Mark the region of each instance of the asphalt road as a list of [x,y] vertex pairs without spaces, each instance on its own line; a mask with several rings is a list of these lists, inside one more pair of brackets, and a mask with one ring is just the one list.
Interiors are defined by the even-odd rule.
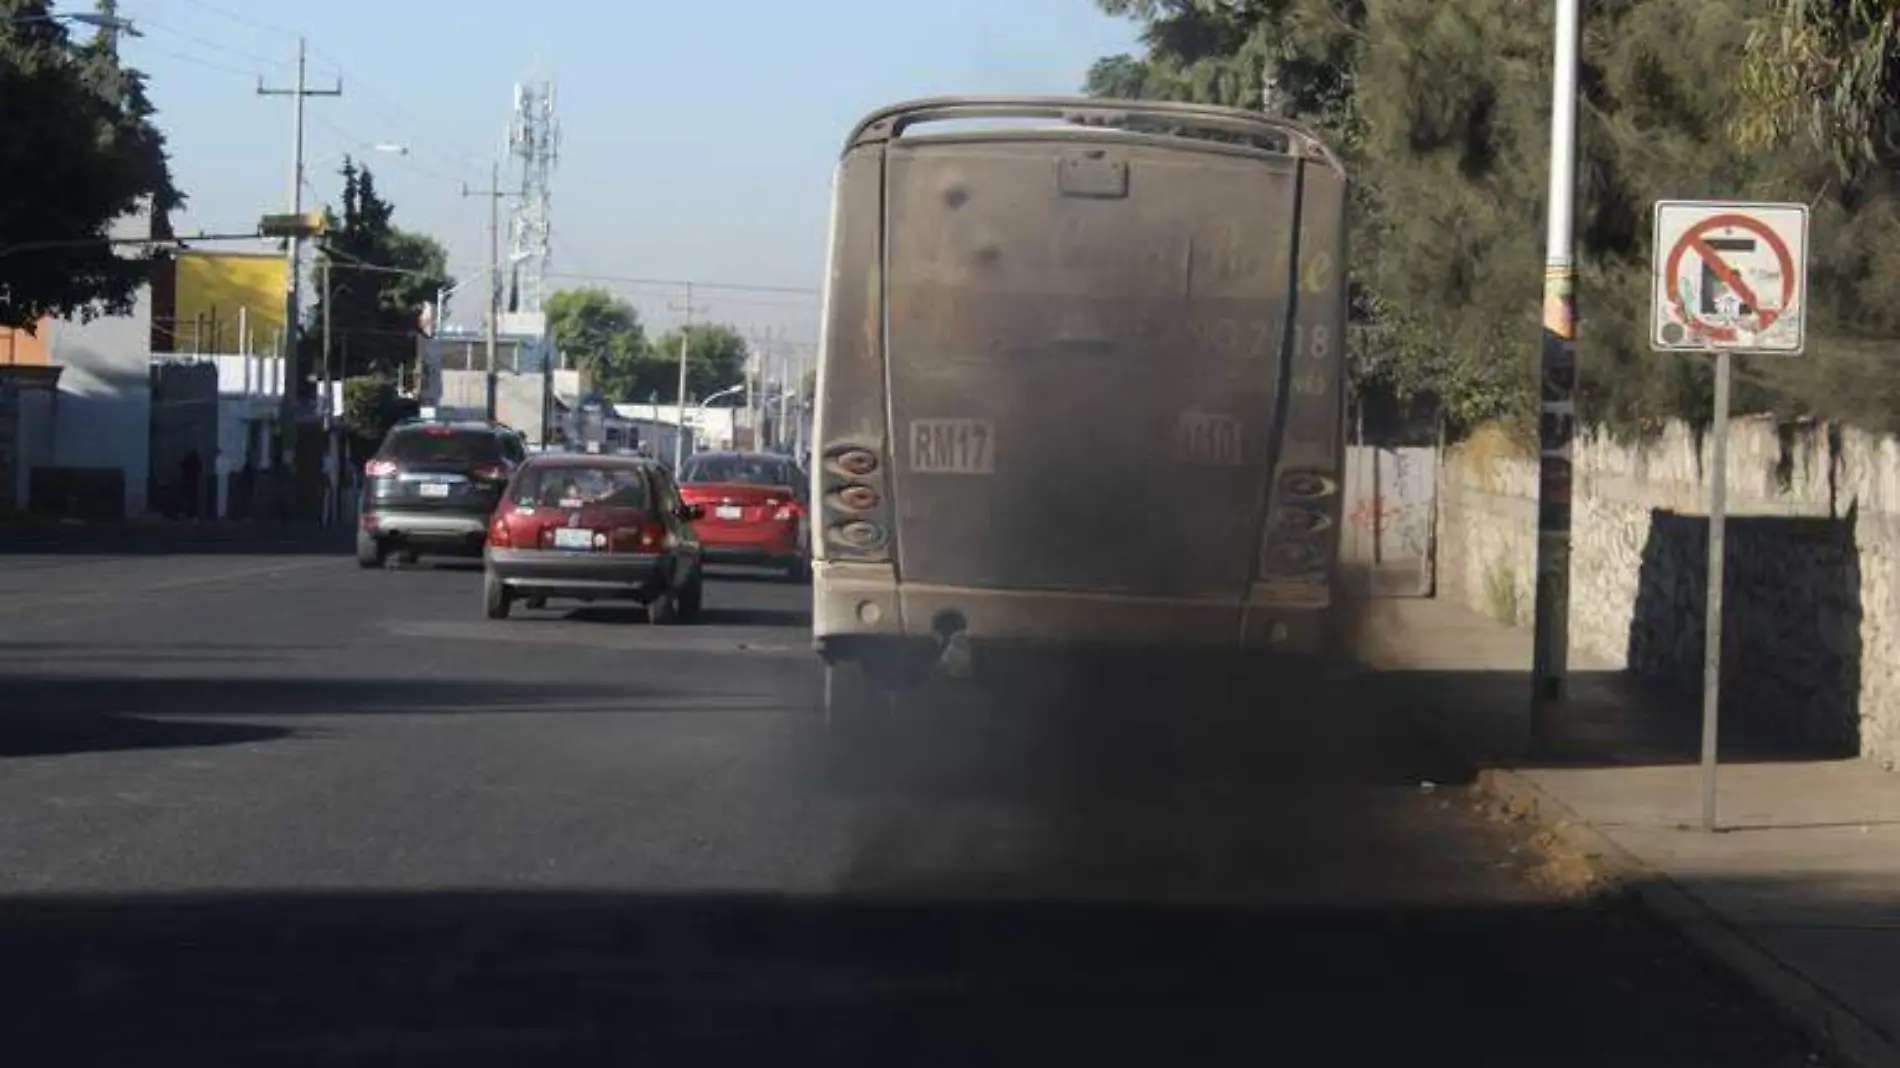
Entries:
[[1482,819],[1454,785],[1464,776],[1406,730],[1392,694],[1349,681],[1241,707],[1217,680],[1122,670],[1031,679],[913,707],[879,736],[844,744],[823,731],[804,590],[761,575],[715,581],[702,625],[653,629],[631,612],[550,610],[496,623],[481,618],[478,573],[447,565],[364,573],[346,557],[294,539],[0,554],[0,1029],[10,1064],[261,1064],[1121,1064],[1812,1065],[1807,1046],[1768,1009],[1630,908],[1582,901],[1535,879],[1518,831]]

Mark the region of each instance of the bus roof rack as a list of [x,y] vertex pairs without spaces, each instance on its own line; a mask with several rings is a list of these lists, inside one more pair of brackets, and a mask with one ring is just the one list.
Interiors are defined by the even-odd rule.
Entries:
[[1082,127],[1113,128],[1139,119],[1178,129],[1284,139],[1289,154],[1319,160],[1344,176],[1344,161],[1312,130],[1301,123],[1243,109],[1204,104],[1067,96],[988,96],[975,95],[925,98],[890,105],[872,112],[858,123],[845,144],[845,151],[901,137],[908,128],[920,123],[981,119],[1042,118]]

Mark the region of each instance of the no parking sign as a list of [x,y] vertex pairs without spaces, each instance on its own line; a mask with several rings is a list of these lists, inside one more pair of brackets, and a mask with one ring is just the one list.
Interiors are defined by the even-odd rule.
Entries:
[[1658,201],[1655,208],[1652,346],[1661,351],[1753,353],[1799,355],[1805,350],[1808,215],[1807,205],[1724,201]]

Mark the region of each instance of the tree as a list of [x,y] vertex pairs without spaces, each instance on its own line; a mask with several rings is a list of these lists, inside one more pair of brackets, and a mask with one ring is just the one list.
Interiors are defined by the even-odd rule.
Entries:
[[[325,210],[331,225],[318,255],[330,272],[330,294],[317,293],[314,322],[321,323],[326,299],[330,302],[331,367],[343,377],[377,374],[397,381],[414,360],[419,317],[424,305],[435,301],[438,291],[451,285],[444,246],[429,236],[399,229],[392,225],[394,207],[377,192],[372,171],[346,158],[339,174],[344,178],[340,211]],[[303,343],[309,367],[321,368],[321,333],[306,332]]]
[[1768,13],[1754,21],[1740,70],[1741,104],[1732,128],[1745,146],[1757,150],[1781,144],[1804,134],[1849,175],[1895,156],[1900,124],[1900,0],[1774,0]]
[[557,350],[587,372],[595,388],[612,403],[639,399],[638,388],[648,354],[647,338],[637,312],[627,301],[600,287],[559,291],[549,296],[544,305]]
[[[1106,59],[1091,74],[1090,89],[1258,106],[1259,71],[1269,71],[1283,109],[1322,128],[1347,157],[1357,196],[1352,232],[1355,329],[1349,348],[1362,387],[1372,379],[1402,396],[1435,396],[1455,424],[1506,418],[1523,427],[1534,411],[1548,146],[1550,5],[1463,0],[1098,0],[1106,11],[1142,19],[1144,55]],[[1731,69],[1733,56],[1765,54],[1758,5],[1747,0],[1624,0],[1586,5],[1580,120],[1579,249],[1583,418],[1617,432],[1642,432],[1669,418],[1707,419],[1710,372],[1698,361],[1656,356],[1648,346],[1651,204],[1662,197],[1793,200],[1813,204],[1816,241],[1811,252],[1808,360],[1748,364],[1736,409],[1846,418],[1872,428],[1900,423],[1900,384],[1879,341],[1900,330],[1900,228],[1893,167],[1862,168],[1844,181],[1837,165],[1790,138],[1750,143],[1731,124],[1746,98]],[[1836,13],[1822,41],[1873,44],[1892,31],[1864,13],[1891,11],[1897,1],[1847,0],[1841,5],[1784,0],[1783,6]],[[1834,130],[1864,128],[1872,118],[1851,108],[1824,109]],[[1891,71],[1862,49],[1857,71]]]
[[[687,355],[689,397],[703,398],[744,381],[748,346],[743,336],[732,327],[720,324],[693,324],[685,328]],[[678,395],[678,357],[681,341],[681,331],[669,332],[654,343],[635,397],[641,401],[658,394],[663,403],[673,403]]]
[[396,423],[415,414],[416,408],[414,402],[402,397],[394,381],[381,375],[346,379],[343,384],[343,402],[342,423],[359,444],[373,450]]
[[[151,251],[109,244],[110,225],[148,205],[157,221],[184,201],[172,182],[163,136],[157,129],[142,75],[120,63],[113,31],[100,31],[89,44],[77,48],[62,24],[48,19],[49,5],[41,0],[0,0],[0,126],[8,132],[0,142],[0,172],[7,175],[6,197],[0,197],[0,325],[30,328],[46,315],[88,319],[99,314],[127,312],[156,261]],[[109,0],[98,5],[102,16],[114,14]]]

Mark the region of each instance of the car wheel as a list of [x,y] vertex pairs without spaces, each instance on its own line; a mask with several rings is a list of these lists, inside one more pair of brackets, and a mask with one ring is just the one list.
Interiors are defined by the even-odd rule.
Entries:
[[401,564],[408,565],[414,565],[420,562],[421,553],[414,551],[402,551],[398,557]]
[[509,614],[512,604],[513,597],[505,585],[493,571],[486,571],[484,578],[484,607],[487,618],[497,620],[506,618]]
[[703,607],[704,589],[702,577],[696,574],[679,593],[677,599],[677,615],[681,622],[691,622],[699,616]]
[[809,582],[811,577],[810,561],[802,556],[794,559],[787,565],[785,574],[788,581],[798,584],[803,584]]
[[646,617],[649,624],[657,626],[669,625],[675,623],[679,617],[678,593],[669,589],[658,594],[645,605]]
[[381,541],[365,532],[359,531],[356,540],[356,557],[360,567],[367,569],[383,569],[387,564],[387,549]]

